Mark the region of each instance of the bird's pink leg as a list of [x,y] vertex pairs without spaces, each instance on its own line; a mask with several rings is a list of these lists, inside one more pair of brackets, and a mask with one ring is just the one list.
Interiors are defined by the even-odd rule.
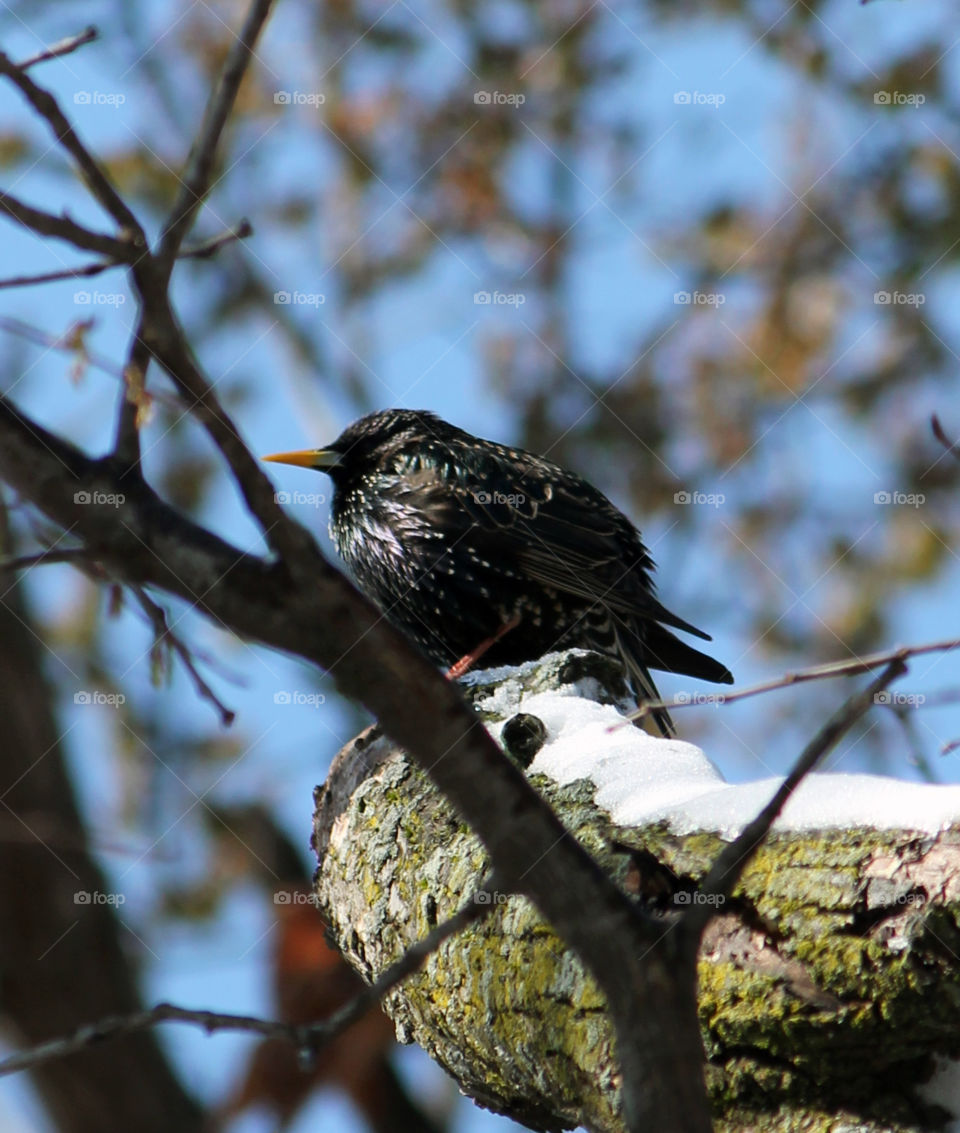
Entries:
[[515,614],[512,618],[501,626],[494,635],[483,641],[471,652],[464,656],[449,668],[446,675],[450,679],[456,679],[462,676],[471,669],[475,662],[481,658],[488,650],[508,632],[520,624],[521,619],[519,614]]

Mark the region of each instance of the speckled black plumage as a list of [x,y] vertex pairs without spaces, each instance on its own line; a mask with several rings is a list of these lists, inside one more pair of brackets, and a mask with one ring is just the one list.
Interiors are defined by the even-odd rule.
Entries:
[[[525,662],[553,650],[579,646],[619,657],[638,697],[657,697],[649,668],[678,672],[720,683],[733,681],[725,666],[677,639],[666,626],[709,640],[709,636],[667,611],[655,598],[653,563],[635,527],[602,493],[578,476],[541,457],[475,437],[425,411],[389,410],[368,415],[350,426],[324,451],[337,453],[337,464],[326,468],[334,483],[330,534],[361,589],[438,664],[449,668],[517,615],[520,623],[495,642],[479,663],[484,667]],[[662,713],[661,731],[672,733],[671,721]]]

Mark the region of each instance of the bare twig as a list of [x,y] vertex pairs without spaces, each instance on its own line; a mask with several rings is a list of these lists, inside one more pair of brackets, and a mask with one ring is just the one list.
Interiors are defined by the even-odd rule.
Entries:
[[68,563],[72,565],[91,566],[94,561],[88,551],[83,548],[67,548],[60,550],[50,550],[31,555],[27,555],[7,560],[0,560],[0,572],[12,572],[31,568],[35,566]]
[[0,210],[6,213],[25,227],[40,235],[52,237],[68,242],[79,248],[107,255],[118,262],[128,257],[129,250],[124,243],[111,235],[95,232],[75,222],[66,216],[57,216],[27,205],[7,192],[0,192]]
[[[70,340],[70,334],[62,335],[52,335],[17,319],[0,316],[0,329],[48,349],[75,355],[76,349]],[[87,364],[120,381],[125,381],[124,371],[103,355],[88,351],[85,358]],[[152,399],[174,412],[182,414],[184,410],[182,402],[175,396],[163,391],[151,392]]]
[[[705,694],[710,703],[724,705],[743,699],[797,684],[841,676],[849,676],[871,671],[895,660],[905,661],[911,657],[937,652],[945,652],[960,648],[960,637],[917,646],[899,647],[854,660],[833,662],[787,673],[782,677],[728,693],[717,693]],[[658,700],[646,702],[626,719],[631,721],[642,719],[654,711],[664,709],[672,710],[702,703],[697,698],[683,697],[679,699]],[[625,726],[617,724],[613,729]]]
[[[123,262],[113,258],[51,272],[32,275],[26,275],[0,280],[0,289],[16,288],[72,279],[94,277],[108,270],[126,266]],[[178,259],[205,259],[210,258],[226,245],[249,237],[254,232],[248,219],[242,219],[236,227],[191,247],[182,249]]]
[[57,101],[49,91],[35,83],[31,77],[0,50],[0,75],[5,75],[17,86],[31,105],[47,123],[57,141],[74,160],[93,196],[116,222],[126,238],[116,242],[119,250],[118,259],[132,260],[147,248],[146,236],[137,218],[116,191],[104,171],[80,140],[72,125],[63,113]]
[[171,305],[168,289],[170,272],[181,245],[210,186],[215,151],[252,53],[254,43],[270,11],[271,0],[254,0],[240,34],[229,53],[219,82],[211,97],[188,163],[182,190],[168,220],[157,255],[145,257],[132,264],[134,283],[142,302],[141,335],[150,352],[174,382],[227,461],[250,512],[259,523],[272,550],[283,560],[286,568],[306,575],[316,571],[319,552],[311,535],[280,508],[271,483],[250,452],[199,365]]
[[938,417],[935,413],[931,418],[931,426],[934,436],[955,459],[960,460],[960,445],[953,442],[948,438]]
[[124,388],[119,401],[114,449],[114,453],[127,469],[124,475],[139,474],[140,446],[140,427],[145,420],[149,397],[145,390],[146,377],[151,357],[150,351],[143,337],[144,317],[141,310],[129,349],[128,359],[123,371]]
[[25,70],[39,63],[64,56],[97,39],[99,35],[98,29],[91,25],[78,34],[61,40],[33,56],[17,64],[21,70]]
[[[236,713],[224,705],[199,672],[190,649],[169,626],[166,614],[162,607],[151,599],[142,587],[132,584],[131,589],[153,626],[158,643],[167,643],[181,660],[193,681],[199,695],[214,706],[224,726],[228,727],[234,722]],[[0,572],[9,573],[38,566],[64,563],[81,567],[88,573],[107,577],[107,572],[99,568],[89,551],[83,548],[65,548],[60,550],[53,549],[35,554],[0,561]]]
[[21,276],[0,280],[0,289],[6,289],[17,288],[71,279],[90,278],[122,265],[115,260],[107,260],[41,274]]
[[170,629],[164,609],[149,597],[142,587],[134,586],[131,588],[142,608],[152,622],[158,643],[168,643],[180,658],[193,681],[199,695],[211,703],[217,711],[224,727],[229,727],[235,719],[235,712],[225,706],[199,672],[189,647]]
[[287,1039],[311,1055],[331,1042],[381,1000],[386,993],[416,971],[444,941],[490,911],[491,906],[471,899],[459,912],[435,928],[384,971],[378,979],[321,1023],[298,1025],[251,1016],[190,1009],[162,1003],[149,1010],[123,1016],[108,1017],[77,1029],[73,1034],[40,1044],[0,1061],[0,1077],[35,1068],[50,1061],[85,1050],[102,1042],[139,1031],[164,1022],[182,1022],[202,1027],[209,1033],[220,1031],[237,1031]]
[[273,485],[242,439],[235,423],[226,411],[199,365],[170,303],[167,286],[149,266],[141,265],[133,269],[144,310],[142,335],[152,355],[168,374],[200,423],[204,426],[229,466],[251,514],[258,522],[270,547],[284,562],[285,569],[301,573],[304,580],[318,569],[320,552],[312,536],[302,525],[286,514],[278,502]]
[[[808,744],[781,785],[763,809],[721,853],[699,888],[704,897],[729,897],[746,867],[792,794],[806,776],[847,731],[875,702],[875,697],[895,679],[908,670],[903,656],[893,656],[883,672],[864,689],[854,695],[833,715]],[[690,924],[697,928],[697,935],[716,911],[718,903],[707,900],[689,909]]]
[[194,221],[196,214],[210,190],[216,150],[250,60],[255,43],[270,12],[273,0],[254,0],[239,35],[235,40],[221,73],[218,85],[209,102],[197,137],[193,145],[179,195],[161,237],[157,258],[164,273],[169,276],[181,245]]
[[199,259],[210,258],[225,245],[249,238],[253,233],[252,223],[246,218],[242,218],[236,226],[216,236],[195,245],[182,249],[178,255],[179,259],[195,258]]

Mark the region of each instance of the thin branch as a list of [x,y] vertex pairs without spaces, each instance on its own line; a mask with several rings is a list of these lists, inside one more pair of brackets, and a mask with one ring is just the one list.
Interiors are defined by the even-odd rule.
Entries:
[[190,258],[203,259],[212,257],[224,246],[234,242],[246,239],[253,235],[253,228],[251,222],[246,218],[242,218],[236,226],[214,237],[183,249],[178,254],[178,259],[186,259]]
[[[124,262],[113,258],[52,272],[14,277],[0,281],[0,289],[8,289],[78,278],[89,278],[100,274],[108,270],[127,266]],[[205,259],[213,257],[221,248],[231,243],[248,238],[254,232],[250,223],[245,217],[235,227],[192,247],[184,248],[179,255],[178,259]]]
[[217,711],[224,727],[229,727],[235,719],[236,713],[225,706],[201,675],[198,670],[189,647],[169,627],[166,614],[162,607],[151,599],[140,585],[131,587],[142,608],[152,622],[158,643],[168,643],[180,658],[191,678],[200,697],[211,703]]
[[229,53],[219,82],[211,97],[184,178],[182,190],[168,220],[157,256],[145,256],[132,264],[134,284],[142,302],[142,338],[159,365],[167,372],[226,460],[252,516],[257,520],[271,549],[284,561],[284,567],[305,579],[318,569],[319,551],[311,535],[279,507],[272,484],[243,441],[234,422],[226,412],[196,358],[173,308],[168,291],[170,272],[181,245],[210,186],[214,153],[252,54],[253,45],[269,13],[272,0],[254,0],[242,30]]
[[308,531],[285,512],[278,502],[273,484],[244,442],[235,423],[226,411],[198,362],[171,305],[166,283],[152,265],[144,261],[134,267],[136,287],[143,303],[142,336],[152,355],[167,373],[197,419],[205,428],[227,463],[251,514],[257,521],[271,550],[284,562],[284,568],[299,573],[302,581],[316,574],[321,558],[316,542]]
[[6,289],[17,288],[71,279],[89,278],[100,274],[110,269],[121,266],[116,260],[107,260],[52,272],[33,275],[26,275],[0,280],[0,289]]
[[[728,693],[706,694],[711,704],[727,704],[764,693],[806,682],[842,676],[856,675],[873,670],[896,660],[903,661],[915,656],[937,652],[945,652],[960,648],[960,637],[917,646],[899,647],[851,661],[839,661],[787,673],[782,677]],[[642,719],[654,711],[664,709],[672,710],[702,703],[695,698],[684,697],[680,699],[648,701],[628,717],[630,721]],[[614,725],[614,729],[624,725]]]
[[[343,1007],[334,1012],[324,1023],[307,1026],[304,1045],[313,1053],[365,1014],[368,1009],[381,1001],[388,992],[418,970],[443,942],[475,921],[483,919],[491,910],[491,903],[478,901],[476,892],[457,913],[431,930],[425,937],[409,947],[405,953],[383,971],[377,979]],[[490,888],[491,880],[485,879],[478,891]]]
[[62,111],[56,99],[49,91],[35,83],[27,73],[0,50],[0,75],[5,75],[16,85],[30,104],[47,123],[57,141],[74,160],[92,194],[106,211],[112,216],[127,239],[117,242],[120,252],[118,258],[130,261],[147,249],[147,239],[139,221],[114,188],[104,171],[80,140],[73,127]]
[[[790,797],[805,777],[861,716],[875,704],[875,698],[895,679],[908,670],[903,656],[893,656],[883,672],[864,689],[850,697],[818,732],[803,751],[792,769],[771,799],[735,840],[724,848],[699,888],[704,897],[729,897],[750,861]],[[706,923],[716,913],[719,903],[707,900],[690,908],[688,915],[698,937]]]
[[[181,660],[193,681],[199,695],[213,705],[220,717],[223,726],[228,727],[234,722],[236,713],[224,705],[199,672],[190,649],[169,626],[166,614],[162,607],[151,599],[141,586],[132,585],[131,589],[151,622],[158,642],[168,644]],[[7,560],[0,560],[0,572],[7,573],[43,565],[68,564],[82,567],[85,571],[106,577],[106,572],[98,568],[89,551],[82,548],[66,548],[61,550],[52,550]]]
[[0,560],[0,572],[13,572],[31,568],[36,566],[68,563],[72,565],[92,566],[94,561],[88,551],[82,548],[68,548],[60,550],[50,550],[32,555],[28,555],[6,560]]
[[931,418],[931,426],[934,436],[955,459],[960,460],[960,445],[953,442],[948,438],[937,415],[933,414]]
[[157,258],[163,271],[169,276],[181,245],[192,225],[196,215],[211,187],[216,150],[253,52],[253,48],[272,7],[272,0],[253,0],[246,20],[228,55],[217,86],[209,102],[197,137],[192,148],[177,200],[172,210],[161,238]]
[[98,29],[92,25],[77,34],[61,40],[37,54],[18,64],[20,70],[25,70],[39,63],[64,56],[97,39],[99,35]]
[[[65,335],[52,335],[17,319],[0,316],[0,329],[45,348],[71,354],[76,354],[76,347],[72,344],[69,333]],[[105,356],[88,351],[84,357],[87,364],[120,381],[125,381],[124,372]],[[162,391],[150,393],[153,400],[179,414],[183,413],[184,405],[176,396]]]
[[244,1015],[189,1009],[163,1002],[149,1010],[123,1016],[111,1016],[79,1028],[73,1034],[40,1044],[0,1061],[0,1077],[36,1067],[59,1058],[88,1049],[105,1041],[133,1033],[164,1022],[182,1022],[202,1027],[209,1033],[220,1031],[237,1031],[257,1034],[269,1038],[284,1038],[312,1054],[331,1042],[381,1000],[384,995],[416,971],[445,940],[490,911],[491,906],[471,899],[460,911],[434,929],[385,970],[378,979],[321,1023],[298,1025]]
[[130,345],[127,362],[123,371],[124,385],[119,401],[114,449],[114,453],[127,469],[125,475],[139,474],[140,448],[140,427],[145,421],[150,398],[145,389],[146,377],[151,357],[149,349],[143,337],[144,325],[144,315],[141,308],[137,326]]
[[30,206],[8,193],[0,191],[0,209],[22,225],[39,235],[53,237],[70,243],[79,248],[107,255],[113,260],[122,261],[129,258],[129,249],[124,243],[113,236],[96,232],[78,224],[66,216],[58,216]]

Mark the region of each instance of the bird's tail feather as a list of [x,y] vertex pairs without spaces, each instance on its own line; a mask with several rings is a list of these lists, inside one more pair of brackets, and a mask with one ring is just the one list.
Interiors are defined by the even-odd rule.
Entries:
[[[614,632],[617,650],[627,669],[630,681],[640,707],[646,701],[657,701],[661,699],[659,692],[647,667],[638,659],[637,650],[626,644],[616,626]],[[647,716],[635,721],[637,727],[644,728],[646,722],[651,720],[663,737],[672,738],[676,736],[676,729],[668,712],[663,709],[656,709]]]
[[734,678],[727,667],[720,662],[683,642],[658,623],[647,623],[644,627],[644,654],[646,662],[654,669],[673,672],[716,683],[733,683]]

